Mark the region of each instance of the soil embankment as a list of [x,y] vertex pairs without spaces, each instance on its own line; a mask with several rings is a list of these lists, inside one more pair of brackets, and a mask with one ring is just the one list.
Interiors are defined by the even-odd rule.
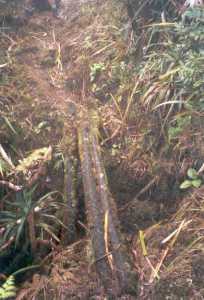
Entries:
[[[203,189],[198,187],[193,193],[184,199],[179,186],[193,164],[193,155],[188,148],[192,136],[198,146],[202,134],[192,134],[191,118],[197,117],[193,124],[200,128],[203,113],[193,110],[192,115],[173,106],[169,109],[165,105],[179,88],[170,81],[179,69],[165,70],[165,66],[173,66],[172,62],[161,67],[161,62],[156,53],[144,57],[145,42],[153,53],[155,41],[160,35],[152,30],[149,40],[144,29],[145,18],[154,18],[144,13],[139,22],[142,32],[138,43],[134,44],[134,36],[130,22],[138,29],[137,20],[129,20],[125,7],[116,1],[79,1],[63,0],[57,17],[48,11],[35,11],[31,17],[12,23],[8,17],[8,26],[0,33],[2,57],[0,61],[0,107],[2,111],[0,127],[0,156],[6,165],[0,163],[0,171],[2,190],[1,219],[2,229],[0,236],[4,236],[4,228],[8,229],[9,242],[0,242],[0,265],[3,279],[15,271],[32,263],[41,265],[38,271],[27,272],[24,278],[20,278],[20,288],[16,299],[108,299],[145,299],[149,300],[166,299],[202,299],[202,281],[198,278],[203,276],[202,231]],[[190,179],[200,182],[202,169]],[[171,37],[166,32],[161,34],[162,47],[167,46],[162,39]],[[202,149],[198,147],[191,151],[201,158]],[[199,158],[195,163],[196,169],[201,167]],[[16,200],[19,205],[12,209]],[[165,59],[175,57],[168,54]],[[26,241],[22,249],[21,243]]]

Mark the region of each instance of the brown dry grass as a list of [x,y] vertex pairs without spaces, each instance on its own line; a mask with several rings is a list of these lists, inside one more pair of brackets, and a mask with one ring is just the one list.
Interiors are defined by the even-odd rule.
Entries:
[[[173,149],[171,157],[165,156],[165,141],[161,142],[162,134],[161,114],[154,114],[149,105],[156,94],[153,90],[157,88],[151,81],[151,72],[146,72],[143,79],[135,73],[132,62],[125,64],[129,67],[124,70],[124,62],[129,61],[129,51],[133,43],[131,30],[125,30],[121,21],[121,6],[115,6],[114,11],[108,0],[96,6],[94,2],[82,4],[80,1],[69,7],[66,18],[53,20],[49,14],[35,15],[14,40],[14,44],[5,37],[0,38],[5,44],[5,54],[12,43],[11,55],[15,59],[5,71],[9,73],[12,68],[15,76],[12,82],[12,94],[9,86],[1,87],[0,92],[13,110],[3,112],[11,122],[21,122],[21,128],[25,137],[25,147],[19,146],[21,139],[14,143],[20,148],[20,157],[24,155],[25,150],[29,150],[37,144],[41,146],[51,141],[56,147],[61,148],[62,134],[59,130],[66,121],[67,102],[75,102],[79,106],[85,104],[80,100],[87,95],[86,104],[95,104],[101,115],[101,141],[107,166],[116,168],[116,194],[123,205],[130,200],[150,182],[155,179],[154,185],[139,199],[153,199],[154,204],[148,201],[141,202],[134,201],[136,211],[140,210],[140,216],[145,215],[145,207],[148,216],[155,206],[151,221],[141,220],[147,224],[156,223],[153,227],[144,230],[147,257],[143,255],[140,239],[136,236],[131,249],[135,262],[135,267],[140,275],[140,299],[183,299],[200,299],[204,296],[202,281],[204,272],[202,265],[204,260],[203,247],[203,212],[204,208],[203,187],[180,201],[177,212],[163,223],[157,224],[154,218],[163,205],[170,209],[175,206],[176,198],[171,194],[172,186],[168,186],[169,177],[174,179],[173,184],[182,178],[193,161],[192,156],[179,160],[183,150],[176,152],[180,144],[185,151],[191,141],[191,136],[183,137]],[[33,275],[32,282],[24,285],[17,299],[46,299],[44,295],[56,300],[65,297],[76,299],[89,299],[94,295],[103,295],[95,277],[95,273],[84,258],[87,254],[87,242],[83,240],[77,244],[57,252],[53,251],[45,264],[51,264],[51,269],[47,268],[48,276]],[[38,124],[48,116],[53,125],[51,133],[44,132],[40,137],[35,131]],[[90,82],[91,67],[98,63],[103,64],[105,69],[97,74],[93,83]],[[5,124],[0,136],[10,141],[11,137]],[[132,205],[129,205],[133,215],[132,223],[138,223],[137,216]],[[128,213],[121,216],[121,224],[131,217]],[[164,244],[160,243],[177,229],[170,240]],[[167,86],[160,86],[157,92],[162,94]],[[21,82],[16,85],[16,78],[21,73]],[[125,194],[121,196],[120,186],[124,186]],[[113,181],[111,171],[108,178]],[[158,274],[153,272],[158,266]],[[109,183],[114,191],[113,182]],[[164,200],[158,199],[161,194]],[[134,227],[134,235],[138,228]],[[149,291],[153,291],[152,297]],[[124,20],[128,17],[124,15]]]
[[[141,299],[163,299],[166,297],[171,297],[168,299],[181,299],[182,296],[185,299],[200,299],[204,296],[201,282],[204,275],[202,266],[203,252],[203,215],[204,199],[203,195],[204,189],[200,188],[182,200],[176,213],[168,220],[164,223],[154,225],[144,231],[146,248],[147,248],[147,255],[144,256],[141,246],[141,241],[136,237],[132,250],[135,254],[135,262],[140,274]],[[148,293],[153,290],[153,297]],[[157,270],[157,274],[153,273]]]

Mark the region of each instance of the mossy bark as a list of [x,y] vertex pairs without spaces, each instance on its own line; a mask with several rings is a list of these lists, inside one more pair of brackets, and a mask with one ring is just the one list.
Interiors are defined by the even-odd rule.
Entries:
[[99,196],[97,192],[97,187],[95,177],[93,171],[92,165],[92,161],[90,149],[89,133],[89,126],[88,121],[82,120],[80,126],[78,130],[79,146],[79,150],[81,163],[83,182],[86,204],[87,216],[89,227],[89,234],[91,239],[94,257],[97,271],[99,275],[106,290],[110,291],[112,285],[111,280],[112,276],[107,257],[105,257],[106,252],[105,249],[104,233],[103,226],[103,211],[101,208]]
[[62,229],[62,242],[64,245],[68,245],[72,243],[76,240],[76,221],[77,215],[78,201],[76,193],[77,169],[78,158],[77,157],[77,138],[76,129],[74,125],[75,123],[75,114],[73,114],[73,111],[69,111],[64,129],[64,139],[63,144],[64,150],[63,148],[64,156],[64,201],[65,207],[63,210],[63,217],[62,217],[65,228]]
[[[100,276],[104,287],[108,294],[112,294],[116,296],[127,292],[129,288],[130,269],[127,257],[127,249],[122,242],[117,214],[116,206],[112,197],[109,191],[104,167],[102,161],[98,137],[97,117],[95,113],[89,113],[88,111],[84,111],[81,116],[80,123],[78,127],[79,151],[81,162],[84,189],[89,230],[95,261],[97,271]],[[106,218],[108,219],[108,223],[105,222]]]
[[63,223],[66,228],[63,228],[62,232],[63,236],[62,242],[64,245],[68,245],[75,241],[76,239],[76,218],[78,202],[76,196],[76,160],[74,156],[69,157],[68,154],[65,158],[64,165],[64,199],[65,207],[63,211]]

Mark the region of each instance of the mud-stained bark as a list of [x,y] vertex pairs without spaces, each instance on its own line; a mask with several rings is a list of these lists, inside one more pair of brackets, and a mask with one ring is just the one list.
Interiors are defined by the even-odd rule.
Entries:
[[115,272],[117,277],[119,281],[120,287],[121,289],[125,290],[127,286],[127,272],[126,268],[127,266],[125,263],[125,258],[121,250],[125,246],[122,246],[122,241],[120,237],[119,230],[119,223],[117,219],[116,212],[116,208],[113,200],[110,194],[108,189],[105,171],[102,162],[100,155],[100,149],[97,138],[93,134],[92,138],[92,142],[93,156],[95,168],[95,175],[97,179],[98,183],[98,189],[100,200],[104,213],[108,213],[108,237],[110,245],[110,250],[112,253],[114,269],[113,272]]
[[76,240],[76,218],[78,202],[76,196],[76,160],[74,156],[69,157],[68,154],[65,158],[64,165],[64,200],[65,206],[63,214],[63,223],[66,228],[65,229],[64,227],[62,231],[63,237],[62,241],[63,245],[68,245],[72,243]]
[[83,179],[83,182],[86,204],[87,215],[89,227],[89,232],[92,244],[93,252],[97,271],[101,279],[104,286],[107,291],[111,292],[111,272],[107,256],[106,256],[103,225],[103,217],[104,215],[100,205],[99,194],[97,193],[97,189],[95,177],[93,172],[91,156],[90,149],[90,143],[89,136],[90,132],[89,127],[89,123],[85,120],[81,120],[80,126],[78,130],[79,149]]
[[129,286],[133,284],[129,282],[130,277],[129,268],[129,264],[126,255],[126,249],[122,242],[120,234],[119,222],[117,216],[115,203],[109,191],[104,167],[102,161],[100,148],[97,133],[97,116],[94,114],[91,115],[84,111],[78,130],[79,142],[79,149],[82,171],[85,196],[86,205],[90,234],[97,271],[99,274],[105,289],[108,293],[110,293],[110,283],[112,287],[112,293],[116,296],[125,293],[129,290]]
[[29,215],[27,220],[28,222],[28,232],[30,240],[31,248],[31,253],[33,257],[34,257],[34,256],[36,252],[36,248],[37,244],[36,237],[35,227],[34,216],[34,211],[32,210]]
[[74,122],[75,114],[75,106],[73,103],[69,103],[68,108],[68,112],[67,121],[66,125],[64,129],[64,201],[65,207],[63,210],[63,223],[65,227],[62,230],[62,241],[63,245],[68,245],[72,243],[76,240],[76,223],[78,202],[76,192],[77,165],[78,160],[77,157],[77,136],[75,127],[73,126]]

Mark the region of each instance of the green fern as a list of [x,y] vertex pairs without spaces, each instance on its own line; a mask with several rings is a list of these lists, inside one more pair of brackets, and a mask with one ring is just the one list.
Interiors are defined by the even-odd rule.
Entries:
[[7,299],[11,297],[16,297],[16,289],[14,276],[10,275],[12,276],[9,276],[5,283],[0,287],[0,299]]
[[191,21],[198,22],[204,22],[204,11],[203,7],[196,7],[192,8],[188,8],[184,13],[182,16],[182,19],[185,23],[186,19],[190,19]]

